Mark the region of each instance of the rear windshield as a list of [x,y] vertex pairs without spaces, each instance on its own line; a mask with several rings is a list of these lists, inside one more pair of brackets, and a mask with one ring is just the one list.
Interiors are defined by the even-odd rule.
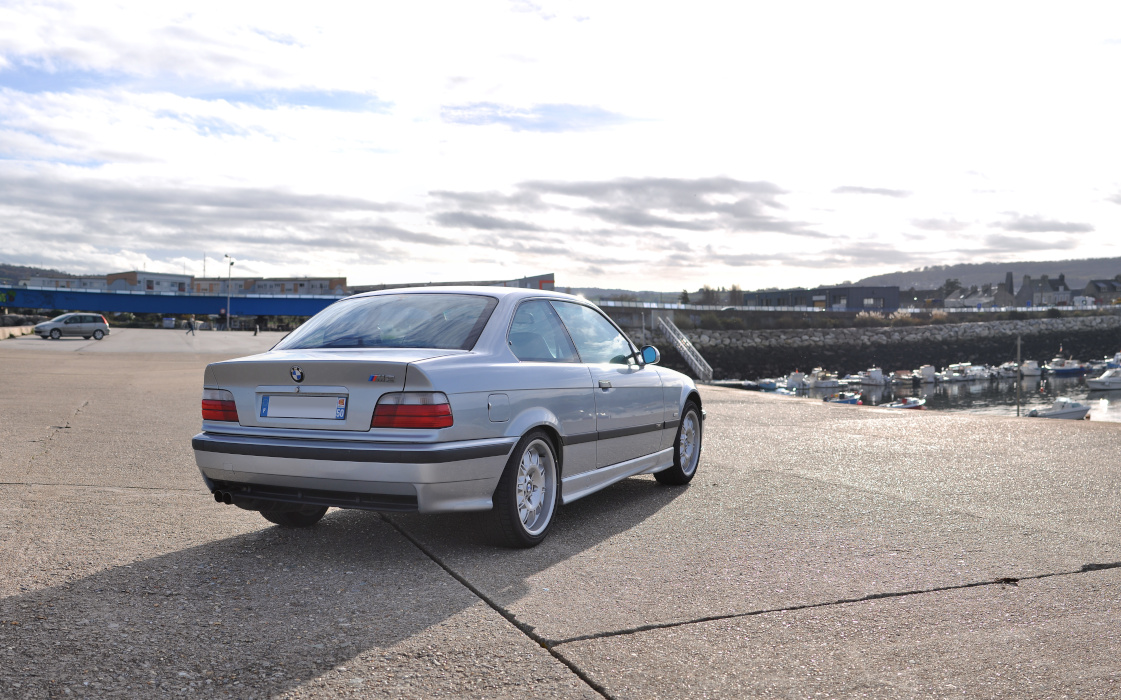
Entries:
[[274,349],[352,348],[423,348],[471,350],[497,303],[496,298],[476,295],[441,293],[414,293],[354,298],[340,301],[319,313],[279,343]]

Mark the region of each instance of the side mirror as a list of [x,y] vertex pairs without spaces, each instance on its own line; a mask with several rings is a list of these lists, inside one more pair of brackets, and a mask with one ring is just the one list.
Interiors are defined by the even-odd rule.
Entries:
[[644,364],[656,364],[660,362],[660,352],[655,347],[647,345],[640,350],[641,357]]

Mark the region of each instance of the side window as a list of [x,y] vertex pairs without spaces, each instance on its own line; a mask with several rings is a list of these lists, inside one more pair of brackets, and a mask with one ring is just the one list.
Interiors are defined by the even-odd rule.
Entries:
[[567,328],[583,362],[588,363],[604,363],[627,364],[633,350],[629,342],[608,320],[591,308],[578,304],[566,302],[551,302]]
[[508,343],[515,356],[521,361],[548,362],[578,362],[576,352],[562,324],[549,303],[543,300],[533,300],[522,303],[516,311],[508,335]]

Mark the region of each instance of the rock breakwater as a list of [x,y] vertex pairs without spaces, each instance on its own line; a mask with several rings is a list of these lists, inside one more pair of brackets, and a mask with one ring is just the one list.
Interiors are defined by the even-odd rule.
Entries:
[[[796,369],[807,370],[817,365],[843,373],[852,373],[873,366],[881,367],[885,372],[931,364],[941,368],[953,362],[996,364],[1015,358],[1017,336],[1022,337],[1022,357],[1044,362],[1062,351],[1083,360],[1099,358],[1121,350],[1121,315],[1054,318],[898,327],[772,330],[685,330],[690,340],[714,370],[716,379],[782,376]],[[641,337],[663,350],[664,364],[688,371],[683,361],[660,334],[633,329],[628,331],[636,340]]]

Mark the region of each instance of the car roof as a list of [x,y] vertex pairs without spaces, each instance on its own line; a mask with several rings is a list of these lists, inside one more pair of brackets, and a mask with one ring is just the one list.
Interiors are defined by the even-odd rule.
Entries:
[[375,296],[393,294],[469,294],[484,295],[500,298],[546,297],[587,303],[586,299],[573,295],[553,291],[511,287],[473,286],[433,286],[429,287],[418,287],[396,288],[367,292],[349,298]]

